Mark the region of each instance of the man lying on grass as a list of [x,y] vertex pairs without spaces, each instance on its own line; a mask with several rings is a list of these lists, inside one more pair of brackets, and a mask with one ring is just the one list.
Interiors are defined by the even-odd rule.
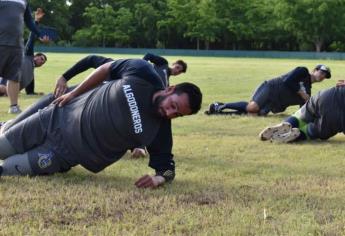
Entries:
[[[0,135],[0,159],[4,160],[1,166],[2,175],[44,175],[68,171],[72,166],[80,165],[93,172],[98,172],[120,159],[128,149],[132,149],[139,146],[146,146],[150,156],[149,166],[155,169],[156,175],[152,176],[146,175],[140,178],[136,183],[136,187],[155,187],[165,182],[172,181],[175,175],[173,156],[171,152],[172,146],[171,119],[181,116],[195,114],[200,110],[202,95],[198,87],[190,83],[183,83],[165,88],[156,72],[148,62],[139,59],[111,61],[99,67],[79,85],[71,91],[58,98],[55,102],[44,109],[37,112],[8,129]],[[128,73],[122,75],[122,70],[125,66],[132,68]],[[100,86],[99,85],[109,77],[115,80]]]
[[294,142],[304,140],[312,140],[317,139],[326,140],[340,132],[345,132],[345,83],[341,81],[338,82],[336,87],[321,91],[309,99],[306,104],[293,115],[289,117],[283,122],[277,125],[265,128],[260,134],[260,139],[264,141],[267,140],[282,142],[286,143],[289,142]]
[[232,114],[239,115],[243,114],[266,115],[270,112],[277,113],[285,111],[288,106],[294,105],[298,105],[302,106],[309,98],[311,94],[311,84],[317,82],[321,82],[326,78],[331,78],[331,71],[326,65],[317,65],[310,74],[306,67],[298,67],[286,74],[271,80],[265,81],[258,87],[254,93],[250,102],[243,101],[230,103],[225,103],[216,102],[209,105],[209,110],[204,113],[208,115],[217,114]]
[[[17,123],[33,114],[39,110],[44,108],[50,104],[54,99],[63,95],[66,91],[70,90],[75,87],[69,88],[68,89],[67,82],[77,75],[91,68],[95,69],[106,63],[115,61],[114,59],[105,57],[98,55],[88,55],[80,60],[74,65],[61,75],[57,82],[54,90],[54,94],[49,94],[43,97],[37,102],[28,108],[14,119],[10,121],[3,125],[1,131],[6,130]],[[153,67],[159,76],[165,88],[168,87],[170,75],[176,76],[187,70],[187,64],[181,60],[176,61],[170,68],[167,61],[165,58],[153,54],[147,53],[143,59],[152,63]],[[133,68],[129,66],[125,63],[120,65],[119,73],[117,78],[121,78],[126,75],[130,73]],[[132,150],[132,157],[137,157],[146,156],[146,151],[144,147],[138,147]],[[0,86],[0,96],[2,89],[0,84]],[[107,80],[111,80],[114,78],[107,78]],[[6,86],[4,89],[6,90]]]

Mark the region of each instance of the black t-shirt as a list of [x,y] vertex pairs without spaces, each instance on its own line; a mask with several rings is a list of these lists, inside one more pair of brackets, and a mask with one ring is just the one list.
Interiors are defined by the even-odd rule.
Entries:
[[311,83],[310,74],[307,68],[303,67],[297,67],[288,73],[283,75],[279,77],[268,81],[268,85],[270,86],[270,100],[271,102],[270,107],[273,113],[281,112],[285,110],[288,106],[295,105],[303,105],[305,102],[297,92],[301,90],[305,91],[307,94],[311,95]]
[[157,173],[174,172],[174,165],[173,156],[171,153],[172,145],[171,124],[170,120],[164,120],[156,115],[152,109],[152,96],[155,91],[165,89],[159,77],[150,64],[144,60],[136,59],[129,59],[127,60],[117,60],[112,63],[110,71],[110,78],[114,80],[79,96],[61,108],[48,108],[41,112],[42,120],[50,120],[51,125],[55,125],[63,128],[64,141],[71,151],[73,158],[90,171],[98,172],[122,157],[126,150],[141,146],[147,146],[150,154],[150,166],[155,169]]

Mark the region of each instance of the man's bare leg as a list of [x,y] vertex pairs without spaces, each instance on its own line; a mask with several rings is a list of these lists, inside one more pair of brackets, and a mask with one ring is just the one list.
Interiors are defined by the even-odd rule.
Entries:
[[18,102],[18,98],[20,86],[19,82],[8,80],[7,83],[7,94],[10,100],[10,106],[9,113],[19,113],[22,111],[19,109]]

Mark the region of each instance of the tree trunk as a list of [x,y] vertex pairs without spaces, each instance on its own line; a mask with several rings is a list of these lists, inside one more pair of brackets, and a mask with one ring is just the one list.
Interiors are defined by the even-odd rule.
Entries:
[[207,39],[205,42],[205,49],[208,50],[209,50],[209,45],[210,43]]
[[319,40],[315,42],[314,43],[316,51],[317,52],[321,52],[321,51],[323,44],[322,40]]
[[197,37],[197,50],[201,49],[200,48],[200,41]]

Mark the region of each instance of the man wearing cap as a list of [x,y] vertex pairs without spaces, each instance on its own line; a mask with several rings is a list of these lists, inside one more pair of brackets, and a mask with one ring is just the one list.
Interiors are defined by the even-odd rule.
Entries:
[[260,139],[264,141],[268,140],[286,143],[291,142],[305,140],[312,140],[317,139],[326,140],[340,132],[345,133],[345,85],[344,81],[339,81],[335,87],[318,92],[318,93],[310,98],[298,111],[281,123],[277,125],[265,128],[259,135]]
[[[243,101],[225,104],[217,102],[210,104],[209,110],[204,113],[209,114],[243,114],[266,115],[270,112],[277,113],[285,111],[288,106],[294,105],[298,105],[302,106],[310,97],[311,93],[311,84],[317,82],[321,82],[326,78],[331,78],[331,72],[328,66],[322,65],[317,65],[310,74],[306,67],[297,67],[293,70],[279,77],[263,82],[255,91],[250,102]],[[225,109],[231,109],[227,112],[224,112]]]

